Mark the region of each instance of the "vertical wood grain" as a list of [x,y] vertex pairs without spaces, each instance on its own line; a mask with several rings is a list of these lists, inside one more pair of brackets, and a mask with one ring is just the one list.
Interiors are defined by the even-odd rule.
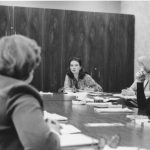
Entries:
[[62,10],[54,10],[46,9],[45,12],[45,27],[44,35],[45,49],[44,63],[44,90],[47,91],[58,91],[58,90],[60,86],[61,78],[61,58],[62,40],[62,27],[63,19],[62,21],[64,11]]
[[30,8],[20,7],[15,7],[14,10],[14,25],[15,33],[18,34],[24,35],[27,36],[29,35],[28,22],[29,21],[28,18],[29,20],[28,13],[28,9]]
[[10,18],[11,12],[10,14],[11,8],[12,7],[5,6],[1,6],[0,9],[0,37],[2,37],[6,35],[9,35],[10,34],[11,26],[11,22]]
[[[36,40],[36,41],[41,48],[41,55],[43,59],[44,52],[42,40],[43,34],[42,36],[43,32],[42,34],[42,28],[43,24],[42,23],[42,19],[44,11],[43,9],[33,8],[32,8],[28,10],[28,29],[29,37],[35,40]],[[42,58],[40,66],[36,69],[34,73],[34,77],[32,82],[32,86],[33,85],[41,91],[43,90],[43,60]]]

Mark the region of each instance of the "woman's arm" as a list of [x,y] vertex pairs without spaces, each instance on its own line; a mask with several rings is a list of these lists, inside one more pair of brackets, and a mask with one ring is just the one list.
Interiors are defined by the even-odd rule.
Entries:
[[67,91],[65,92],[69,91],[73,91],[72,90],[70,79],[68,75],[65,76],[64,87],[64,92]]
[[54,133],[47,125],[43,117],[43,113],[39,104],[35,98],[29,95],[28,95],[18,98],[9,108],[9,110],[12,111],[11,115],[14,126],[15,127],[19,138],[24,148],[24,149],[41,150],[60,150],[60,140],[57,134]]
[[86,82],[86,86],[90,88],[94,88],[95,91],[103,91],[102,87],[97,83],[96,82],[90,75],[86,74],[85,77]]

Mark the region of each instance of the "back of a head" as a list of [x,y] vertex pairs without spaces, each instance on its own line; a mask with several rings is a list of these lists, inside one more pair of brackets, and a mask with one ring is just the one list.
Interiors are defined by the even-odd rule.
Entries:
[[22,80],[26,80],[29,76],[30,72],[36,68],[39,64],[41,59],[40,52],[41,54],[41,50],[40,48],[35,41],[29,38],[22,35],[13,35],[9,36],[6,36],[1,38],[0,41],[0,74],[3,75],[12,77],[18,79]]

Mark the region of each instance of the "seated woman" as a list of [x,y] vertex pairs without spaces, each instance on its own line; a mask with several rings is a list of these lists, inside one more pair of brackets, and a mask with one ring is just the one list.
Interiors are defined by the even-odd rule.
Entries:
[[[140,76],[142,77],[144,81],[144,85],[145,95],[148,97],[150,97],[150,83],[149,85],[150,81],[150,57],[142,56],[138,58],[138,63],[140,67],[140,72],[139,70],[136,74],[136,76]],[[133,83],[129,88],[125,89],[122,90],[121,94],[127,96],[135,95],[137,91],[137,81],[139,80],[135,79],[135,81]]]
[[37,90],[29,84],[32,80],[33,75],[34,71],[40,63],[41,58],[40,54],[41,50],[35,41],[31,39],[21,35],[10,35],[12,36],[7,36],[0,39],[0,149],[3,150],[60,150],[60,145],[59,132],[60,126],[56,122],[51,120],[46,122],[43,115],[43,102]]
[[90,75],[85,72],[82,66],[81,60],[78,58],[75,57],[71,59],[69,65],[70,63],[70,66],[65,78],[64,85],[64,92],[70,91],[73,92],[77,92],[79,90],[83,90],[98,91],[102,91],[102,87],[97,83],[94,80]]

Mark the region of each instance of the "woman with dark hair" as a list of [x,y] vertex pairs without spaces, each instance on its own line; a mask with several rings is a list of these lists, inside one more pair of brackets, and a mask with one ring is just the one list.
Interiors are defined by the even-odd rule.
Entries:
[[34,40],[21,35],[10,35],[12,36],[7,36],[0,39],[0,150],[60,150],[60,141],[58,131],[59,133],[59,124],[52,123],[52,120],[45,122],[43,114],[43,103],[38,91],[33,87],[29,84],[32,80],[34,71],[40,63],[41,58],[40,53],[41,53],[41,49]]
[[64,83],[64,91],[67,92],[65,91],[70,91],[75,92],[79,90],[90,90],[88,89],[95,91],[102,91],[102,87],[97,83],[94,80],[90,75],[85,72],[82,66],[81,60],[79,58],[73,57],[70,61],[70,63],[69,61],[70,66],[66,75]]

